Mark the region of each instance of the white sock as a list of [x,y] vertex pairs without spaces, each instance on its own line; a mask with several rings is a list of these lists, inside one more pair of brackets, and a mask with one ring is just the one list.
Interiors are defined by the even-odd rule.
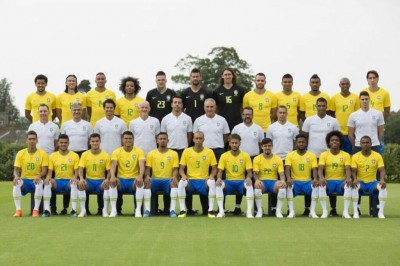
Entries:
[[109,189],[105,190],[107,189],[104,189],[103,198],[104,205],[103,210],[104,210],[108,212],[108,206],[110,202],[110,195],[109,191],[110,193]]
[[223,187],[224,189],[225,185],[223,182],[221,186],[216,186],[216,198],[219,210],[220,213],[224,213],[223,202],[224,196],[223,191]]
[[215,180],[209,179],[207,181],[207,185],[209,189],[208,192],[209,207],[208,210],[209,212],[214,210],[214,206],[216,195],[216,189]]
[[289,213],[294,213],[294,207],[293,196],[294,198],[293,193],[293,188],[287,188],[286,191],[286,195],[288,203]]
[[348,212],[349,208],[352,194],[351,189],[349,186],[345,185],[344,188],[344,193],[343,197],[344,201],[344,208],[343,212],[347,214],[348,214]]
[[21,190],[22,182],[20,179],[17,184],[18,185],[13,186],[13,193],[14,201],[16,209],[17,210],[21,210],[21,197],[22,195]]
[[50,201],[52,194],[51,188],[51,184],[47,184],[49,185],[44,185],[43,195],[44,209],[45,210],[50,211]]
[[34,195],[35,203],[34,210],[39,210],[39,209],[41,202],[43,194],[43,181],[40,181],[39,184],[35,185],[35,191]]
[[185,201],[186,197],[186,188],[188,181],[186,180],[180,180],[178,184],[178,189],[177,187],[178,193],[178,194],[180,209],[182,211],[186,211]]
[[282,212],[283,203],[286,197],[286,190],[285,188],[281,188],[278,190],[277,201],[277,212],[280,213]]
[[170,195],[171,198],[170,211],[175,211],[176,207],[176,205],[178,197],[178,188],[171,188]]
[[144,206],[146,211],[150,211],[151,195],[151,189],[144,189]]
[[382,213],[383,215],[384,211],[385,204],[387,197],[387,191],[386,187],[385,189],[382,189],[381,187],[379,183],[377,187],[379,191],[379,196],[378,194],[379,200],[379,213]]
[[141,212],[142,202],[143,204],[144,190],[144,186],[140,187],[136,187],[135,198],[136,196],[136,210],[134,211],[138,212]]
[[315,213],[316,205],[318,200],[319,192],[319,187],[312,187],[311,199],[310,214]]
[[256,208],[257,206],[257,211],[260,212],[262,211],[262,189],[254,189],[254,193]]
[[326,202],[327,196],[326,190],[326,186],[321,187],[320,185],[318,192],[319,190],[318,198],[319,196],[319,201],[321,205],[323,212],[327,212]]
[[248,186],[249,185],[245,184],[246,191],[247,207],[247,213],[252,213],[254,201],[254,189],[252,185]]
[[358,213],[358,207],[359,191],[359,187],[358,187],[354,189],[351,189],[351,196],[353,203],[353,213]]
[[80,204],[81,212],[86,212],[85,201],[86,203],[86,192],[87,191],[83,190],[84,191],[78,190],[78,197]]
[[118,192],[117,187],[110,187],[109,190],[109,194],[111,206],[111,211],[113,212],[117,212],[116,206],[116,202],[118,197]]
[[78,189],[76,184],[72,184],[71,187],[71,193],[70,191],[71,199],[71,210],[77,211],[75,210],[77,210],[78,194]]

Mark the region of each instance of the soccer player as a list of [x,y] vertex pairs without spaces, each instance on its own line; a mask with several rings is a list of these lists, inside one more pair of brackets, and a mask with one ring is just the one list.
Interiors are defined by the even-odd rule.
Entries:
[[[280,92],[276,93],[275,96],[277,99],[277,105],[280,106],[285,106],[287,109],[287,120],[293,124],[298,127],[299,115],[299,111],[301,98],[301,94],[297,92],[292,90],[293,84],[293,79],[292,75],[288,74],[285,74],[282,78],[281,84],[283,88],[284,89]],[[275,145],[276,144],[274,140],[274,147]]]
[[41,74],[36,76],[34,80],[36,88],[37,88],[36,92],[29,94],[25,102],[25,116],[28,120],[31,123],[35,122],[39,120],[39,115],[37,111],[41,104],[45,104],[51,112],[48,113],[48,120],[53,121],[56,116],[56,96],[52,93],[46,91],[47,81],[48,83],[48,78],[44,75]]
[[[48,163],[48,157],[45,151],[37,148],[38,137],[36,131],[28,131],[26,140],[27,148],[21,150],[17,153],[14,164],[13,194],[16,211],[13,217],[22,217],[21,200],[21,196],[34,191],[35,205],[32,214],[33,217],[39,217],[39,209],[43,194],[43,182],[42,178],[46,175]],[[46,202],[47,211],[50,203]]]
[[199,117],[205,113],[204,108],[204,104],[205,100],[212,97],[212,92],[205,88],[201,87],[201,78],[202,80],[200,69],[195,68],[190,71],[190,87],[186,88],[181,94],[183,100],[184,112],[192,118],[192,121],[195,121]]
[[[379,154],[371,149],[372,141],[369,136],[364,136],[360,138],[361,151],[353,155],[351,163],[353,180],[353,186],[358,188],[352,191],[353,206],[354,210],[353,218],[359,218],[357,209],[358,189],[360,189],[361,194],[368,193],[374,197],[379,199],[379,208],[378,217],[384,220],[384,208],[387,197],[387,193],[385,179],[385,171],[383,157]],[[376,174],[379,170],[380,181],[376,181]]]
[[[283,218],[282,212],[281,212],[284,200],[286,199],[286,186],[284,172],[284,168],[282,159],[278,156],[272,153],[273,144],[271,138],[266,138],[262,140],[261,145],[263,153],[255,157],[253,161],[253,176],[255,180],[254,189],[254,193],[257,210],[256,218],[260,218],[263,216],[262,203],[262,193],[273,193],[277,194],[278,199],[276,213],[276,218]],[[279,181],[276,179],[279,175]]]
[[161,124],[161,122],[163,117],[170,113],[172,110],[171,103],[172,97],[176,95],[175,91],[166,87],[167,80],[165,72],[159,70],[156,75],[156,81],[157,87],[151,90],[147,93],[146,100],[150,105],[150,115],[158,119]]
[[[218,171],[216,185],[216,195],[219,211],[216,217],[221,218],[225,216],[223,204],[224,194],[224,190],[226,191],[226,195],[231,195],[235,192],[243,196],[244,189],[246,190],[247,206],[247,218],[253,218],[253,211],[254,191],[252,181],[252,163],[249,155],[239,149],[241,139],[239,135],[235,134],[232,134],[228,137],[230,150],[224,153],[221,157],[218,163]],[[226,173],[226,180],[221,180],[224,172]]]
[[80,103],[82,107],[81,117],[85,119],[86,113],[86,96],[82,94],[82,93],[78,91],[77,77],[72,74],[67,76],[65,84],[66,86],[64,92],[59,95],[56,100],[56,113],[58,118],[61,123],[61,125],[67,121],[72,119],[73,115],[72,110],[72,105],[75,103]]
[[57,146],[57,142],[59,131],[58,125],[48,120],[49,111],[49,107],[44,104],[40,104],[38,110],[40,120],[33,123],[29,126],[28,131],[36,131],[38,139],[37,147],[43,150],[50,156],[55,150]]
[[[110,171],[110,157],[107,152],[100,150],[101,138],[98,133],[93,133],[89,138],[90,150],[83,153],[80,159],[78,173],[80,180],[78,186],[78,196],[81,207],[81,211],[78,217],[86,217],[86,211],[85,203],[86,199],[86,189],[89,194],[95,192],[98,196],[98,212],[102,213],[103,217],[114,217],[117,215],[116,206],[116,202],[118,194],[116,186],[111,188],[109,185]],[[112,206],[112,210],[110,216],[108,213],[108,204],[111,200]],[[84,179],[83,171],[86,170],[86,179]]]
[[[51,154],[49,158],[49,162],[47,176],[44,182],[44,201],[46,204],[46,195],[50,194],[50,196],[63,192],[70,192],[72,203],[70,217],[77,217],[78,187],[77,188],[78,180],[78,176],[79,156],[75,152],[68,150],[69,143],[69,139],[68,135],[60,134],[58,140],[59,150]],[[50,213],[45,206],[45,210],[43,214],[44,217],[49,217]],[[67,211],[68,205],[64,205],[64,209],[61,213],[66,215]],[[54,180],[52,177],[54,171]],[[53,194],[51,190],[51,189],[53,189]]]
[[321,153],[318,164],[318,171],[319,183],[322,188],[326,188],[327,192],[330,198],[330,203],[331,207],[330,216],[338,216],[336,209],[336,196],[331,198],[332,193],[344,196],[344,205],[343,218],[351,218],[348,213],[348,209],[350,204],[351,198],[352,181],[351,176],[351,160],[350,156],[347,152],[340,150],[340,148],[343,142],[343,134],[339,131],[332,131],[326,135],[326,143],[329,149]]
[[321,218],[328,218],[328,213],[326,207],[326,190],[319,187],[317,172],[317,159],[314,153],[307,151],[307,136],[303,134],[296,135],[296,150],[289,153],[286,158],[285,163],[285,172],[287,187],[287,195],[289,210],[288,218],[294,218],[295,216],[293,198],[301,193],[311,196],[312,200],[310,209],[309,216],[313,218],[319,218],[315,211],[316,205],[319,197],[323,212]]
[[139,117],[139,105],[144,99],[138,96],[137,96],[141,88],[139,80],[136,78],[128,76],[122,79],[119,89],[123,94],[124,96],[118,99],[115,110],[115,115],[121,118],[125,123],[128,128],[130,121]]
[[[214,154],[212,150],[203,146],[204,140],[204,134],[201,132],[196,132],[193,139],[194,143],[194,147],[186,148],[184,151],[181,158],[179,171],[181,178],[178,184],[177,195],[179,199],[180,207],[181,211],[179,217],[186,217],[185,198],[187,189],[189,195],[193,195],[194,191],[205,197],[208,195],[208,217],[212,218],[216,217],[213,210],[215,198],[215,177],[217,173],[217,162]],[[202,206],[204,211],[207,206]],[[210,167],[212,171],[209,171]]]
[[135,142],[134,146],[140,148],[145,152],[145,156],[152,150],[156,148],[156,135],[160,133],[160,123],[158,119],[153,117],[149,116],[150,110],[150,105],[148,101],[144,101],[139,105],[140,111],[140,116],[129,123],[129,129],[134,135]]
[[351,84],[349,78],[341,78],[339,85],[341,91],[333,96],[331,100],[331,104],[330,108],[332,113],[332,116],[336,118],[340,126],[340,130],[343,135],[344,139],[342,149],[351,155],[352,153],[352,145],[348,136],[348,129],[347,125],[350,114],[356,111],[360,108],[360,104],[358,96],[355,94],[350,92],[350,88]]
[[143,203],[144,187],[145,157],[143,150],[133,146],[134,138],[132,132],[126,130],[122,135],[122,144],[123,146],[113,151],[111,158],[110,184],[118,183],[118,191],[119,189],[117,204],[117,212],[122,209],[122,195],[125,193],[134,194],[136,201],[135,217],[142,217],[141,213],[142,201]]
[[366,75],[369,87],[363,90],[368,92],[370,96],[370,103],[372,108],[382,112],[385,120],[389,117],[390,113],[391,104],[390,95],[388,91],[387,91],[383,88],[378,86],[379,79],[379,75],[377,71],[373,70],[369,70]]
[[112,99],[115,103],[116,101],[115,93],[105,87],[106,82],[107,82],[105,74],[101,72],[96,74],[95,83],[96,81],[96,87],[88,92],[86,96],[87,104],[87,111],[90,118],[90,122],[93,128],[97,121],[101,119],[104,115],[103,104],[106,99]]
[[[220,86],[215,89],[212,94],[216,104],[218,108],[218,115],[224,117],[228,123],[230,132],[237,124],[241,123],[241,116],[240,109],[243,103],[243,98],[246,92],[245,89],[236,83],[236,76],[233,70],[229,68],[225,68],[222,72],[220,80]],[[206,139],[207,142],[207,136]]]
[[324,98],[327,102],[327,106],[326,110],[328,111],[330,106],[330,98],[327,94],[320,91],[321,81],[318,75],[314,74],[310,79],[310,82],[309,82],[311,89],[309,92],[303,95],[300,101],[300,111],[299,116],[300,114],[300,119],[304,122],[306,118],[307,118],[313,115],[317,114],[317,107],[316,103],[318,98]]
[[243,107],[251,107],[254,112],[254,123],[261,127],[265,133],[270,124],[275,121],[277,102],[277,100],[274,94],[265,88],[266,83],[266,79],[265,74],[261,73],[257,73],[255,77],[255,81],[256,88],[253,90],[248,92],[244,95],[243,102]]
[[121,119],[115,116],[114,113],[116,105],[112,99],[108,99],[104,101],[103,106],[105,115],[106,116],[97,121],[94,128],[94,132],[100,134],[102,140],[101,145],[101,149],[108,153],[111,157],[112,152],[117,148],[121,147],[121,137],[122,133],[126,131],[127,129],[125,122]]
[[[150,197],[158,197],[157,192],[161,191],[165,194],[170,194],[171,199],[170,208],[170,217],[176,217],[175,210],[178,192],[177,189],[179,160],[177,152],[167,147],[168,141],[168,134],[161,132],[156,137],[158,148],[148,153],[146,163],[144,196],[145,208],[144,217],[148,217],[150,214]],[[156,211],[153,206],[151,213],[154,216]]]

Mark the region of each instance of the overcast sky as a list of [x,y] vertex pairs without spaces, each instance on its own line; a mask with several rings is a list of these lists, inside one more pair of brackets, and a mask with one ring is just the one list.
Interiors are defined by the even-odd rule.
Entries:
[[[218,46],[234,47],[241,58],[250,62],[253,73],[264,72],[267,77],[267,88],[274,92],[281,91],[280,81],[283,74],[290,73],[294,76],[294,89],[302,93],[309,91],[308,79],[316,72],[322,79],[321,90],[331,95],[339,91],[338,83],[341,77],[349,77],[352,83],[351,91],[358,92],[367,85],[365,75],[368,70],[375,69],[380,75],[379,85],[391,92],[392,110],[400,110],[400,33],[400,0],[344,0],[272,1],[268,0],[244,1],[233,0],[227,1],[207,0],[197,1],[171,0],[167,1],[155,0],[135,1],[109,0],[0,0],[1,47],[0,52],[0,78],[6,78],[13,83],[12,92],[17,106],[23,111],[26,94],[35,91],[33,79],[39,73],[49,76],[48,90],[58,95],[64,90],[65,77],[69,74],[76,74],[79,80],[89,78],[93,87],[95,74],[101,71],[107,75],[107,87],[117,92],[120,79],[125,76],[132,75],[139,78],[142,84],[142,91],[138,94],[144,98],[148,90],[155,87],[155,73],[159,70],[164,70],[168,77],[179,72],[174,66],[179,59],[189,54],[205,57],[212,48]],[[170,79],[167,86],[176,88]]]

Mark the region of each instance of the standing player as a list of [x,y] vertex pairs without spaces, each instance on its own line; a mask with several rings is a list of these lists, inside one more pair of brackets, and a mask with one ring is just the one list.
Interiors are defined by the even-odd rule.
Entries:
[[274,94],[265,88],[266,82],[266,78],[263,73],[259,73],[255,75],[255,80],[256,88],[253,90],[248,92],[244,95],[243,102],[243,107],[251,107],[254,112],[254,123],[262,127],[263,131],[266,132],[268,127],[275,119],[276,114],[277,100]]
[[[49,164],[48,169],[47,176],[44,182],[44,196],[49,193],[45,190],[50,190],[49,194],[52,195],[51,188],[53,189],[53,194],[56,195],[57,193],[66,192],[70,193],[72,200],[71,217],[76,217],[77,204],[78,200],[78,190],[77,186],[78,182],[78,176],[79,156],[75,152],[68,150],[69,142],[69,137],[64,134],[60,134],[58,141],[59,150],[51,154],[49,158]],[[43,216],[45,217],[49,217],[50,213],[44,205],[45,209]],[[64,205],[64,209],[61,213],[66,215],[67,211],[68,205]],[[52,177],[54,171],[54,180]],[[44,201],[46,204],[46,197]]]
[[104,115],[103,104],[106,99],[112,99],[115,103],[116,101],[115,93],[105,87],[106,82],[107,82],[105,74],[100,72],[96,74],[95,83],[96,81],[96,87],[88,92],[86,96],[87,104],[87,111],[90,118],[90,122],[93,128],[97,121],[101,119]]
[[[157,142],[158,148],[148,153],[146,162],[145,183],[144,195],[145,209],[144,217],[148,217],[150,214],[150,197],[158,197],[157,192],[161,191],[165,194],[170,194],[171,199],[170,208],[170,217],[176,217],[175,210],[178,192],[177,184],[178,180],[178,173],[179,161],[177,152],[172,150],[167,147],[168,139],[168,135],[165,133],[159,133],[157,136]],[[153,205],[151,214],[155,216],[156,211]]]
[[241,123],[241,116],[240,109],[243,103],[243,98],[246,92],[244,88],[236,84],[236,76],[233,70],[229,68],[225,68],[222,72],[220,80],[220,86],[216,88],[213,92],[213,98],[215,101],[218,108],[218,115],[224,117],[228,123],[230,132],[237,124]]
[[172,97],[176,95],[175,91],[166,87],[167,80],[165,72],[159,70],[156,75],[156,80],[157,88],[152,89],[147,93],[146,100],[150,105],[150,116],[157,118],[161,123],[162,118],[168,114],[172,111],[171,103]]
[[113,151],[111,158],[110,184],[118,183],[118,191],[119,189],[117,204],[117,211],[120,212],[122,208],[122,195],[125,193],[133,194],[136,201],[135,217],[141,217],[141,209],[143,200],[144,188],[143,180],[145,169],[145,156],[143,150],[133,146],[133,134],[129,131],[125,131],[122,135],[122,144],[123,146]]
[[192,121],[195,121],[199,117],[204,114],[204,104],[205,100],[212,97],[212,93],[205,88],[201,87],[201,73],[199,69],[195,68],[190,71],[190,87],[186,88],[181,94],[184,108],[184,112],[192,118]]
[[80,103],[82,106],[82,110],[81,117],[85,119],[86,113],[86,96],[82,94],[82,93],[78,91],[77,78],[75,75],[72,74],[67,76],[65,83],[66,87],[63,93],[58,96],[56,102],[56,113],[58,118],[61,123],[61,125],[67,121],[72,119],[73,115],[72,110],[72,105],[75,103]]
[[320,198],[320,202],[323,209],[323,213],[321,218],[328,218],[328,213],[326,207],[326,190],[320,187],[319,186],[317,171],[317,159],[314,153],[307,151],[307,136],[302,134],[296,135],[296,150],[289,153],[286,158],[285,163],[285,174],[287,181],[287,196],[289,208],[289,213],[288,218],[292,218],[295,216],[293,198],[301,193],[311,196],[312,200],[310,209],[309,216],[313,218],[319,218],[316,213],[315,210],[318,198]]
[[28,131],[26,143],[28,147],[19,151],[16,156],[14,164],[13,194],[16,211],[13,217],[22,217],[21,200],[21,196],[34,191],[35,205],[32,214],[33,217],[39,217],[39,209],[43,194],[43,183],[42,178],[46,175],[48,163],[48,157],[46,152],[36,147],[38,140],[36,131]]
[[[255,180],[254,188],[254,192],[255,200],[257,206],[257,210],[256,218],[260,218],[263,216],[262,203],[262,193],[272,193],[277,194],[278,199],[276,213],[276,218],[282,218],[283,216],[281,211],[282,209],[283,203],[286,198],[286,186],[284,173],[284,169],[282,159],[278,156],[272,153],[273,144],[271,138],[267,138],[262,140],[261,145],[263,153],[254,158],[253,163],[253,176]],[[279,181],[276,179],[279,175]]]
[[369,87],[363,90],[369,92],[371,106],[372,108],[382,112],[385,120],[389,117],[390,113],[391,104],[390,95],[384,88],[378,86],[379,79],[379,75],[377,71],[373,70],[369,70],[366,75]]
[[[280,92],[276,93],[275,95],[277,99],[277,105],[280,106],[285,106],[287,109],[287,120],[293,124],[298,127],[299,115],[299,111],[301,98],[301,94],[292,90],[293,84],[293,79],[292,75],[288,74],[285,74],[282,78],[281,84],[283,88],[284,89]],[[274,147],[276,143],[274,141]]]
[[[252,210],[254,199],[254,191],[252,181],[252,163],[249,155],[239,149],[241,139],[239,135],[235,134],[231,134],[229,137],[229,144],[230,150],[221,155],[218,165],[218,171],[216,185],[216,195],[219,211],[217,217],[221,218],[225,216],[223,204],[224,190],[225,189],[227,195],[231,195],[235,192],[243,196],[244,189],[246,190],[247,206],[247,218],[253,218],[253,210]],[[226,180],[222,180],[222,178],[224,171],[226,175]]]
[[343,142],[343,134],[339,131],[332,131],[326,135],[326,143],[329,149],[321,153],[318,164],[318,175],[321,188],[326,188],[328,194],[330,198],[330,202],[331,207],[330,216],[338,216],[336,209],[336,195],[333,199],[331,196],[333,193],[344,196],[344,205],[343,218],[351,218],[348,213],[348,210],[351,198],[351,189],[352,185],[351,172],[351,162],[350,155],[346,152],[340,150],[341,145]]
[[48,78],[44,75],[41,74],[36,76],[34,81],[37,89],[36,91],[28,95],[25,102],[25,116],[28,120],[31,123],[35,122],[39,120],[39,115],[37,111],[40,105],[42,104],[46,105],[51,112],[48,113],[48,120],[53,121],[56,116],[56,96],[51,93],[46,91],[47,81],[48,83]]
[[[186,217],[185,198],[187,189],[189,195],[193,195],[194,191],[205,197],[208,195],[208,212],[206,205],[205,207],[202,200],[203,213],[205,209],[208,213],[208,217],[212,218],[216,217],[213,210],[215,198],[215,177],[217,173],[217,162],[214,154],[212,150],[203,146],[204,139],[204,135],[201,131],[194,134],[194,147],[186,148],[183,153],[180,162],[180,167],[179,171],[181,178],[178,185],[178,194],[181,211],[179,217]],[[211,173],[209,170],[211,167]]]
[[[384,208],[387,197],[387,193],[385,179],[385,171],[383,159],[381,155],[371,149],[372,142],[370,136],[363,136],[360,140],[362,150],[352,156],[352,164],[351,162],[353,181],[353,185],[361,190],[361,195],[367,192],[374,197],[379,199],[379,208],[378,217],[384,220]],[[352,194],[354,213],[353,218],[359,218],[356,207],[358,195],[358,190],[354,190],[355,195]],[[380,181],[376,181],[376,175],[379,170]]]
[[119,89],[123,94],[124,96],[118,99],[116,104],[115,115],[121,118],[125,123],[128,128],[130,121],[139,117],[139,105],[144,99],[138,96],[137,95],[141,88],[140,83],[138,79],[133,77],[126,77],[121,80],[121,83]]

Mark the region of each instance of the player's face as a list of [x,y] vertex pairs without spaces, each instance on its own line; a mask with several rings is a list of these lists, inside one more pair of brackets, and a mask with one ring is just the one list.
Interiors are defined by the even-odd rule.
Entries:
[[265,77],[261,75],[257,75],[255,78],[255,82],[257,90],[258,89],[264,89],[265,85],[266,85],[266,81]]
[[82,107],[80,106],[76,106],[72,108],[73,117],[76,119],[81,117],[82,113]]
[[294,81],[290,78],[286,78],[282,79],[282,80],[281,84],[283,88],[283,90],[288,90],[286,91],[292,90],[293,82]]
[[125,85],[125,93],[128,95],[134,95],[135,93],[135,85],[133,81],[127,81]]
[[75,89],[77,85],[77,81],[75,77],[69,76],[71,77],[68,77],[66,81],[66,85],[68,88],[69,89],[73,90]]
[[37,144],[37,137],[34,135],[28,135],[27,138],[26,142],[28,146],[28,148],[35,148]]
[[238,151],[240,146],[240,141],[237,139],[232,139],[229,141],[229,145],[232,151]]
[[173,110],[176,112],[181,112],[183,108],[183,104],[181,99],[177,98],[174,98],[171,105]]
[[114,105],[111,103],[106,103],[105,108],[104,106],[105,113],[107,117],[113,117],[115,108],[114,109]]
[[325,102],[321,101],[322,102],[317,102],[317,109],[318,115],[325,115],[326,113],[327,106]]
[[329,144],[330,148],[335,149],[339,149],[341,145],[340,138],[337,136],[332,136],[329,141]]
[[369,104],[370,100],[368,96],[364,96],[364,95],[360,97],[360,99],[361,107],[366,108],[370,107],[369,106]]
[[159,135],[157,138],[157,143],[160,148],[164,148],[167,147],[168,139],[169,138],[165,135]]
[[59,139],[58,144],[60,152],[61,151],[67,151],[68,149],[69,143],[68,139]]
[[100,138],[96,137],[91,137],[89,143],[90,141],[91,149],[94,150],[99,150],[101,141],[100,142]]
[[225,70],[222,75],[222,79],[224,80],[224,84],[232,84],[233,79],[233,75],[229,70]]
[[190,76],[190,83],[193,85],[197,86],[199,85],[201,81],[201,77],[200,73],[192,73]]
[[319,79],[311,79],[310,82],[310,86],[312,91],[318,91],[321,85],[321,83]]
[[211,102],[206,102],[204,105],[205,112],[207,116],[212,116],[214,115],[216,111],[216,107],[215,103]]
[[296,140],[296,145],[297,149],[302,151],[306,149],[307,145],[307,140],[304,138],[301,137]]
[[377,86],[379,79],[374,73],[369,73],[367,79],[368,85],[371,87],[373,87]]
[[370,139],[368,138],[362,138],[360,141],[360,145],[362,150],[365,151],[367,151],[371,150],[372,145]]
[[166,76],[162,75],[160,75],[156,77],[156,82],[158,89],[162,89],[166,88],[166,85],[167,81]]
[[45,80],[43,79],[38,79],[35,84],[36,87],[38,92],[44,92],[46,88],[47,84]]
[[270,155],[272,153],[272,149],[273,147],[272,143],[266,143],[268,144],[263,144],[262,147],[262,149],[265,155]]
[[253,115],[252,111],[250,110],[244,109],[242,113],[242,119],[245,124],[249,124],[252,123]]
[[47,122],[48,120],[49,111],[47,107],[45,106],[40,106],[38,110],[39,114],[39,117],[42,122]]
[[133,146],[133,136],[129,135],[124,135],[122,138],[122,143],[125,148],[129,148]]
[[147,103],[142,103],[140,106],[140,114],[142,115],[146,115],[146,116],[148,115],[150,111],[150,107],[149,103],[145,102]]
[[204,146],[203,145],[204,139],[204,135],[200,133],[195,133],[193,137],[193,141],[195,146],[198,147]]
[[287,115],[287,110],[284,108],[278,108],[277,113],[278,120],[282,122],[286,121]]
[[105,75],[101,74],[98,74],[96,77],[95,82],[97,87],[100,88],[104,88],[107,81]]
[[344,94],[348,94],[349,92],[350,87],[351,85],[349,80],[345,79],[343,80],[341,80],[339,84],[340,89],[341,87],[341,92]]

